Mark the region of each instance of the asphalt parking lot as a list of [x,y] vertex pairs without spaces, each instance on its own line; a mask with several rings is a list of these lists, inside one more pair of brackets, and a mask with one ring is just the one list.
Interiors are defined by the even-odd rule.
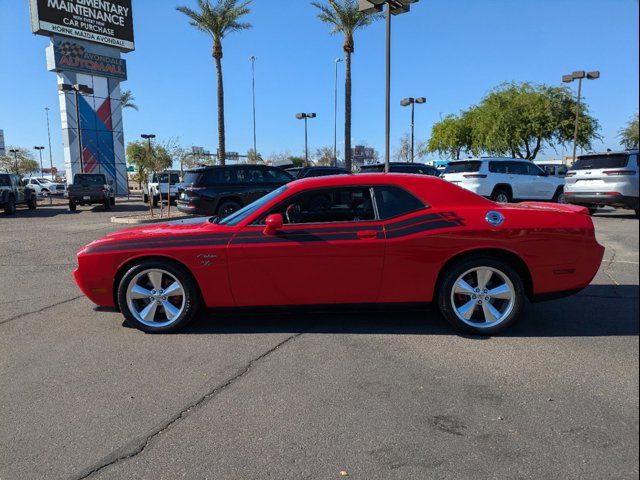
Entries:
[[[71,215],[64,207],[49,207],[0,218],[0,479],[178,479],[339,479],[343,470],[352,479],[603,478],[638,478],[638,220],[630,213],[603,209],[595,218],[599,241],[607,247],[605,261],[593,285],[575,297],[529,306],[523,321],[503,337],[469,338],[455,334],[435,311],[382,309],[299,312],[203,313],[185,333],[157,337],[123,327],[120,314],[96,312],[72,282],[76,250],[89,241],[122,227],[108,222],[113,213],[86,207]],[[142,204],[120,204],[116,210],[145,210]]]

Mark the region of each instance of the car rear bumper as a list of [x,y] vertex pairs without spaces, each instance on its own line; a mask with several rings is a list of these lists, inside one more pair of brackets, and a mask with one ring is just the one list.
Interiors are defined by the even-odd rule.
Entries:
[[200,213],[195,205],[191,204],[191,203],[178,200],[176,203],[177,209],[181,212],[189,214],[195,214]]
[[568,203],[585,206],[596,206],[600,205],[617,206],[623,206],[631,208],[638,208],[639,201],[638,197],[625,196],[617,192],[565,192],[565,198]]

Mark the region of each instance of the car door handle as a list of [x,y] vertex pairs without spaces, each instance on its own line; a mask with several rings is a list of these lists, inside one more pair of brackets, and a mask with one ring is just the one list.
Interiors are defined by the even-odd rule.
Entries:
[[372,239],[377,238],[377,236],[378,232],[374,230],[362,230],[364,231],[359,231],[358,230],[357,235],[359,239]]

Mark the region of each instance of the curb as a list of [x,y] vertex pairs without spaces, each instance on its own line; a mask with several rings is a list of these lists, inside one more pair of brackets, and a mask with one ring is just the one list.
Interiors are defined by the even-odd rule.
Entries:
[[177,217],[169,218],[165,217],[161,218],[159,217],[151,219],[141,219],[134,216],[125,216],[123,217],[111,217],[111,223],[122,224],[134,224],[132,225],[141,224],[164,223],[170,221],[179,220],[183,218],[189,218],[187,217]]

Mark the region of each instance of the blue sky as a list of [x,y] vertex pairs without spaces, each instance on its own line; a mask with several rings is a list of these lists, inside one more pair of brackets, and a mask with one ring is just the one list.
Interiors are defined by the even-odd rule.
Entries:
[[[427,104],[418,108],[416,124],[418,140],[427,140],[431,127],[441,116],[464,109],[480,100],[493,86],[505,81],[529,81],[558,84],[563,74],[580,69],[602,71],[602,79],[585,84],[586,101],[602,125],[603,142],[597,142],[596,149],[619,148],[617,133],[638,109],[638,0],[420,0],[409,15],[394,18],[392,143],[397,146],[401,136],[409,131],[409,111],[398,106],[405,96],[426,96]],[[227,119],[227,150],[244,152],[252,146],[250,55],[257,55],[258,150],[266,157],[275,152],[288,150],[295,154],[303,151],[303,125],[294,118],[297,111],[317,112],[318,118],[310,122],[310,145],[312,149],[333,144],[333,79],[335,58],[341,56],[342,37],[329,35],[328,27],[316,20],[316,12],[307,0],[254,0],[250,20],[254,29],[229,36],[223,44]],[[141,132],[155,132],[159,138],[178,137],[184,146],[199,145],[215,152],[217,144],[215,73],[209,37],[189,26],[186,18],[174,9],[177,4],[195,5],[195,0],[134,0],[136,51],[127,55],[129,79],[124,85],[135,93],[140,110],[125,113],[125,131],[128,140],[136,140]],[[28,0],[0,0],[0,119],[7,144],[29,147],[47,142],[44,106],[52,108],[52,135],[54,162],[62,166],[62,143],[55,75],[46,71],[44,50],[49,39],[30,34]],[[383,21],[357,34],[354,60],[353,141],[384,149],[384,25]],[[547,150],[542,157],[551,158],[569,152]]]

